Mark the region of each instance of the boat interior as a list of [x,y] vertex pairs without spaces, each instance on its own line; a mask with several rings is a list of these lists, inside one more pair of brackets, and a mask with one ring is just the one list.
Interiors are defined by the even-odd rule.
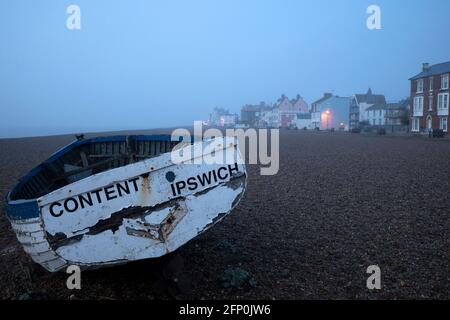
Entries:
[[35,199],[64,186],[92,175],[154,157],[171,151],[180,141],[171,141],[171,135],[145,136],[123,136],[105,137],[86,139],[82,136],[77,136],[77,140],[71,144],[58,151],[46,161],[34,169],[20,181],[10,194],[10,200],[18,200]]

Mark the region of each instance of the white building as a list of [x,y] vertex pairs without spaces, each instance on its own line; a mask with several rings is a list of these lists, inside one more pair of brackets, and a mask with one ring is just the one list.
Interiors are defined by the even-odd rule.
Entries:
[[214,108],[213,112],[210,114],[209,125],[214,126],[219,126],[223,127],[234,126],[237,122],[238,115],[236,114],[230,114],[229,111],[222,108]]
[[280,118],[279,109],[275,107],[270,110],[263,111],[261,112],[260,121],[259,125],[263,127],[275,128],[279,128],[280,126]]
[[384,95],[377,94],[373,94],[370,88],[366,94],[357,94],[352,97],[350,101],[350,130],[353,129],[360,128],[360,122],[368,122],[366,110],[371,107],[378,104],[386,104],[386,100]]
[[238,116],[235,114],[226,114],[220,116],[219,125],[219,126],[224,127],[233,127],[236,125]]
[[312,112],[311,115],[311,123],[312,129],[321,128],[321,112]]
[[315,129],[316,126],[315,125],[312,120],[312,113],[298,113],[296,117],[296,128],[301,129],[305,129],[305,128],[309,130]]
[[368,125],[377,126],[382,126],[386,125],[386,121],[387,105],[385,104],[381,104],[377,105],[374,105],[366,109],[365,113],[365,117],[364,119],[370,124]]
[[314,128],[318,128],[322,130],[334,129],[337,130],[349,130],[349,123],[350,107],[351,97],[344,97],[336,96],[330,93],[325,93],[322,98],[312,103],[312,107]]

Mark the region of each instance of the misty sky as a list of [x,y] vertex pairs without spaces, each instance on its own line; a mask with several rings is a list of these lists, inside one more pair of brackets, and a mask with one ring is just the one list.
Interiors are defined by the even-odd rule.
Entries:
[[[377,93],[384,93],[389,101],[405,98],[409,92],[408,78],[418,73],[422,62],[438,63],[450,60],[450,0],[416,1],[412,0],[313,0],[309,1],[265,0],[163,0],[159,1],[45,0],[38,1],[2,0],[0,4],[0,137],[43,135],[47,134],[153,128],[193,124],[193,120],[207,119],[212,107],[219,106],[238,112],[245,103],[274,102],[283,93],[293,98],[299,92],[309,104],[329,91],[341,96],[366,92],[369,86]],[[369,31],[366,27],[366,8],[372,3],[382,8],[382,30]],[[81,30],[70,31],[66,27],[66,9],[72,3],[81,7]]]

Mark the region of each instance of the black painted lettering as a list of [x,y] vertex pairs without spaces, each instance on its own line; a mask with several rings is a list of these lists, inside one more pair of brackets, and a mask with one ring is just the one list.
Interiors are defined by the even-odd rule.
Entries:
[[91,194],[95,194],[97,198],[97,201],[100,205],[102,202],[102,198],[101,200],[100,192],[103,190],[101,189],[97,189],[99,190],[91,191]]
[[130,194],[130,192],[129,185],[127,181],[124,182],[125,186],[125,187],[121,184],[120,183],[116,184],[117,191],[120,197],[122,197],[123,196],[122,192],[124,192],[124,194]]
[[173,196],[176,196],[176,192],[174,186],[174,184],[171,184],[171,188]]
[[229,170],[225,167],[221,167],[220,169],[219,167],[218,174],[219,179],[224,180],[228,178],[228,174],[225,174],[224,177],[221,173],[222,171],[226,171]]
[[[68,213],[72,213],[74,212],[78,209],[79,205],[75,198],[69,198],[64,201],[64,207],[65,211],[70,212]],[[73,203],[72,208],[70,208],[69,203]]]
[[232,165],[228,165],[228,168],[230,176],[234,175],[233,174],[233,172],[234,172],[238,173],[239,171],[239,167],[237,162],[236,164],[235,162],[234,167]]
[[187,182],[189,186],[188,190],[192,191],[198,188],[198,183],[196,182],[196,178],[194,177],[192,177],[188,179]]
[[64,212],[63,211],[61,208],[60,211],[56,213],[54,210],[55,205],[56,206],[60,207],[62,206],[61,203],[57,202],[51,204],[49,210],[50,214],[54,217],[58,217],[62,216]]
[[133,183],[134,188],[136,192],[138,191],[138,187],[137,182],[139,179],[139,177],[135,177],[137,178],[134,178],[127,181]]
[[176,183],[176,187],[178,195],[179,194],[181,194],[181,190],[182,190],[186,187],[186,183],[184,181],[180,181]]
[[209,174],[204,173],[202,176],[197,176],[198,181],[200,182],[201,186],[203,186],[211,184],[211,171],[207,173]]
[[117,197],[117,195],[113,195],[115,192],[114,186],[108,186],[110,187],[105,187],[104,190],[106,197],[107,201],[109,201],[113,199],[116,199]]
[[89,206],[93,206],[93,203],[92,198],[90,193],[83,195],[79,195],[78,198],[79,203],[82,209],[84,209],[86,203]]

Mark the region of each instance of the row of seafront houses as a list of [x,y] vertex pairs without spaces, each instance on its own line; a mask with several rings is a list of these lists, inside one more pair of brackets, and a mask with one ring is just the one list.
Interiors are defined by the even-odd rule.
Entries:
[[263,102],[257,105],[246,105],[242,107],[240,117],[236,114],[231,114],[226,110],[217,107],[210,116],[209,124],[224,127],[235,127],[239,125],[254,127],[287,128],[352,131],[357,130],[371,131],[383,129],[387,132],[404,132],[427,133],[438,128],[447,134],[448,131],[449,101],[449,84],[450,62],[430,66],[426,62],[422,67],[422,72],[411,78],[411,89],[410,98],[394,103],[387,103],[385,96],[381,94],[374,94],[370,88],[365,94],[355,94],[349,97],[341,97],[326,92],[322,98],[312,103],[310,109],[303,98],[298,94],[295,99],[290,99],[283,94],[274,105]]
[[370,89],[366,94],[357,94],[351,97],[341,97],[326,93],[318,100],[312,103],[310,109],[303,98],[299,95],[294,99],[290,99],[283,94],[274,105],[263,102],[257,105],[246,105],[242,107],[240,117],[236,114],[231,114],[226,110],[217,107],[210,116],[210,124],[215,126],[230,127],[241,125],[252,127],[285,128],[332,130],[330,129],[345,131],[363,127],[367,130],[372,130],[389,125],[391,130],[407,130],[407,103],[403,101],[399,103],[387,103],[384,95],[374,95]]

